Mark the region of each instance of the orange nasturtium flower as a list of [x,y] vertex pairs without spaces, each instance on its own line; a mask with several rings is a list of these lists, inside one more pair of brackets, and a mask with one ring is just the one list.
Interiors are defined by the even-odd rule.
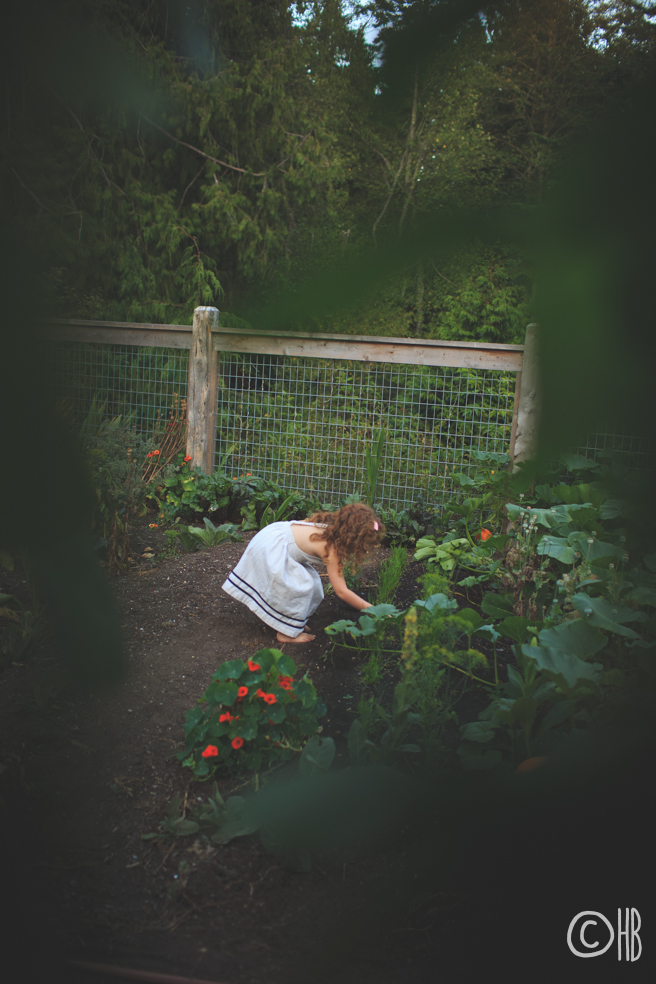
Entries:
[[219,753],[217,746],[208,745],[205,749],[201,754],[203,758],[217,757]]
[[245,697],[248,693],[248,687],[244,686],[243,686],[238,689],[238,697],[241,698]]
[[277,699],[275,695],[271,693],[267,693],[269,694],[264,694],[264,700],[267,704],[271,704],[276,703]]
[[248,662],[248,669],[252,672],[254,672],[260,669],[260,665],[249,659]]
[[225,712],[224,714],[220,715],[219,720],[220,723],[228,722],[229,723],[234,720],[238,720],[238,717],[231,716],[230,712]]
[[150,523],[152,524],[149,524],[149,528],[154,529],[154,528],[158,528],[158,524],[154,523]]
[[190,455],[186,455],[188,456],[184,457],[183,462],[188,462],[192,460]]
[[233,739],[231,743],[232,747],[236,750],[242,747],[244,743],[244,739],[238,736]]
[[492,536],[492,532],[486,529],[482,529],[481,532],[480,537],[482,541],[486,541],[488,539]]

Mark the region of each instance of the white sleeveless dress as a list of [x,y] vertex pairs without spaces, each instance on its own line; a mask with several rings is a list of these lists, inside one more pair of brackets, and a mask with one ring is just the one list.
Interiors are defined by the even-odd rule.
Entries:
[[319,606],[324,596],[321,580],[313,565],[322,561],[300,549],[296,544],[291,527],[295,525],[319,526],[305,521],[271,523],[253,538],[238,563],[222,586],[226,593],[244,604],[270,627],[289,637],[296,637],[303,632],[307,620]]

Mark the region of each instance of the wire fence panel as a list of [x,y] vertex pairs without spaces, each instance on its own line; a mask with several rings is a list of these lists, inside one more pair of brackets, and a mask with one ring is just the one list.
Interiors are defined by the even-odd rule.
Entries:
[[46,341],[43,350],[53,394],[56,400],[64,400],[77,422],[81,423],[91,407],[94,397],[97,405],[106,404],[103,414],[108,419],[119,415],[129,419],[140,433],[151,436],[160,419],[165,421],[170,410],[186,399],[188,382],[188,351],[184,349],[70,342]]
[[365,453],[380,427],[388,432],[376,496],[384,503],[401,509],[428,495],[435,504],[462,491],[453,487],[449,476],[453,470],[468,470],[467,457],[470,450],[508,452],[513,418],[515,372],[445,368],[297,357],[221,354],[217,416],[216,460],[232,475],[248,474],[274,481],[283,488],[315,495],[329,506],[349,495],[363,492]]
[[613,451],[617,456],[619,461],[631,470],[645,471],[654,469],[654,442],[647,437],[639,437],[626,434],[622,427],[613,427],[606,432],[592,432],[583,443],[576,448],[576,453],[596,460],[600,451]]

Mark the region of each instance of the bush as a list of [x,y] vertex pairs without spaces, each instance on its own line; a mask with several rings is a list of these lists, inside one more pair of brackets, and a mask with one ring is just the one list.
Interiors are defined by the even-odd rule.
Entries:
[[318,719],[327,712],[307,675],[295,682],[296,665],[290,657],[275,649],[263,649],[245,663],[241,660],[231,660],[222,664],[213,676],[213,681],[198,703],[207,706],[192,708],[187,715],[185,725],[186,742],[184,750],[177,757],[200,778],[210,777],[220,765],[233,772],[245,769],[258,770],[289,758],[302,750],[306,738],[318,730]]

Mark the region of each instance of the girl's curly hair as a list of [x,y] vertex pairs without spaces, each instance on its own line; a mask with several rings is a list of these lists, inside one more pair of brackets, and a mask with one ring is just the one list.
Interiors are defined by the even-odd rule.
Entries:
[[[354,503],[345,506],[335,512],[321,511],[314,513],[308,520],[313,523],[325,524],[326,528],[320,532],[311,533],[310,540],[317,541],[324,541],[335,550],[341,572],[343,564],[350,559],[358,566],[370,552],[381,543],[385,532],[385,528],[373,510],[364,503]],[[377,530],[373,524],[377,524]]]

